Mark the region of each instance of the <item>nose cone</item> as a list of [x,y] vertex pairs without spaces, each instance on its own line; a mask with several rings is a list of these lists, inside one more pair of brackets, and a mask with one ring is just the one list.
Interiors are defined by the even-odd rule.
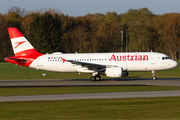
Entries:
[[179,64],[174,60],[172,60],[170,64],[171,67],[174,68]]

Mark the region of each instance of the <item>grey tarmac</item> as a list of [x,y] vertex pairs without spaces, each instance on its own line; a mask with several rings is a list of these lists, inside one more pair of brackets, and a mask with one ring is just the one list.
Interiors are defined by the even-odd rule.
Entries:
[[104,79],[99,81],[95,81],[93,82],[88,79],[54,79],[50,80],[46,79],[38,80],[0,80],[0,87],[46,87],[71,86],[126,86],[136,86],[151,85],[168,86],[180,86],[180,78],[160,78],[156,80],[153,80],[149,78],[143,79],[139,78],[135,79],[134,78],[126,79],[121,78],[123,79]]
[[173,97],[180,96],[180,90],[174,90],[170,91],[156,91],[138,92],[121,92],[103,93],[92,93],[74,94],[65,94],[47,95],[31,95],[7,96],[0,96],[0,102],[11,101],[47,101],[66,100],[89,99],[104,99],[121,98],[131,98],[148,97]]

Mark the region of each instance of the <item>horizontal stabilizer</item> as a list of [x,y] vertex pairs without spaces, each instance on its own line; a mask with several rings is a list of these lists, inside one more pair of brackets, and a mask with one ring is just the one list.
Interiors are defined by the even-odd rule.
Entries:
[[6,59],[18,61],[28,61],[24,59],[13,58],[7,57],[8,58],[4,58]]

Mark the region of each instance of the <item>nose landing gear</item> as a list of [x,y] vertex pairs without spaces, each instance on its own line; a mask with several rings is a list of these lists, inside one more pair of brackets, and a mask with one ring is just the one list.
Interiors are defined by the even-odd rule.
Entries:
[[155,80],[157,79],[155,75],[155,71],[153,69],[152,74],[152,79]]

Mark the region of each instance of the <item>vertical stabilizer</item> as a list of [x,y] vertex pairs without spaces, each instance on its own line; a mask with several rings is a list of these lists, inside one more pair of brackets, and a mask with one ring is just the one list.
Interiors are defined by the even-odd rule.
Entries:
[[12,46],[14,53],[15,56],[37,56],[42,55],[41,53],[37,52],[34,48],[29,42],[21,33],[17,28],[11,27],[12,28],[8,28],[9,35],[11,40]]

